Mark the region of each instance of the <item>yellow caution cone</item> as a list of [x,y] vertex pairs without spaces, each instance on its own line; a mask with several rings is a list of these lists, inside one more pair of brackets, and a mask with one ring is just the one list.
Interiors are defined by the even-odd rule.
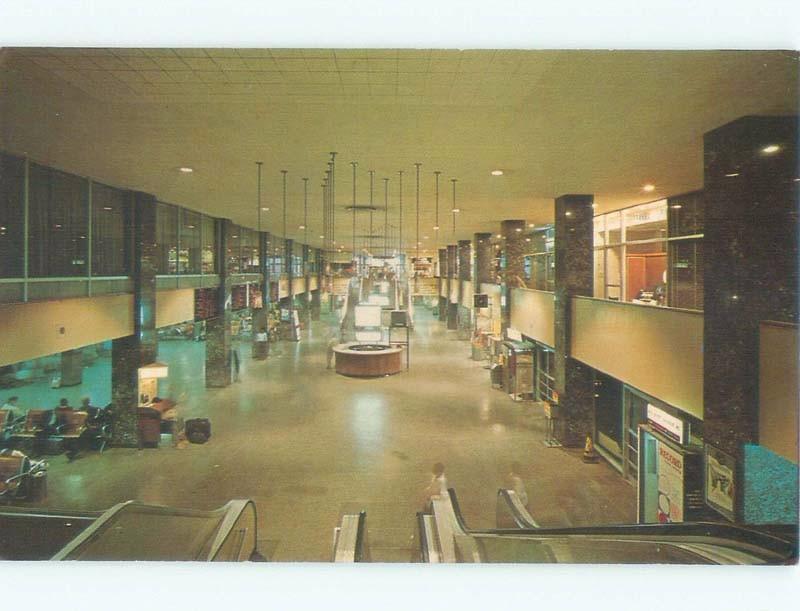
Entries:
[[590,434],[587,434],[584,448],[583,457],[583,462],[588,463],[597,463],[599,460],[599,456],[595,450],[592,438]]

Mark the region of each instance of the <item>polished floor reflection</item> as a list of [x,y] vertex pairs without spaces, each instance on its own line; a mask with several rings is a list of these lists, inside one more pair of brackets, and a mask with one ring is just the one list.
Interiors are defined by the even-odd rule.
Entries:
[[325,347],[329,321],[315,322],[299,343],[280,342],[266,361],[251,361],[247,343],[238,345],[242,360],[241,381],[225,389],[208,390],[203,387],[203,342],[162,341],[158,358],[170,363],[170,380],[161,393],[177,400],[183,418],[205,416],[213,423],[210,443],[174,449],[166,437],[158,450],[112,449],[102,454],[88,454],[69,464],[63,456],[50,458],[48,507],[99,510],[126,499],[183,507],[215,508],[232,498],[252,498],[258,507],[260,550],[273,561],[329,561],[334,527],[343,513],[366,509],[369,540],[373,561],[413,561],[417,555],[414,514],[421,506],[433,462],[444,462],[449,484],[457,490],[467,522],[473,527],[494,527],[495,495],[513,461],[520,461],[532,512],[542,526],[634,522],[636,490],[605,464],[585,465],[577,451],[543,447],[544,417],[528,403],[516,403],[490,386],[486,369],[468,358],[469,346],[420,307],[411,347],[411,371],[380,379],[347,379],[325,368]]

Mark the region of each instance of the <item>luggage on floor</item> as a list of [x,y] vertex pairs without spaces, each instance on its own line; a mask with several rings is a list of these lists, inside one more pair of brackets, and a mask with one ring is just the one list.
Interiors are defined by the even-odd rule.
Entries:
[[200,444],[207,442],[211,435],[211,427],[209,419],[205,418],[195,418],[186,420],[185,425],[185,433],[187,438],[191,443]]

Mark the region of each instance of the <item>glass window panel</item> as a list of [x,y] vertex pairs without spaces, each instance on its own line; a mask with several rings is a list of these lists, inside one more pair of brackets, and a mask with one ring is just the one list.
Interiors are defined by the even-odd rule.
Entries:
[[184,274],[200,274],[202,269],[201,216],[199,213],[184,209],[180,209],[179,213],[180,221],[180,247],[178,255],[178,265],[179,273]]
[[7,278],[18,278],[24,276],[24,160],[10,155],[0,154],[0,277]]
[[703,270],[703,246],[702,239],[671,241],[667,245],[669,253],[669,302],[670,307],[702,310],[704,297]]
[[703,192],[695,192],[668,199],[669,237],[675,237],[700,234],[704,233],[704,213]]
[[637,301],[652,305],[666,305],[666,266],[667,262],[665,241],[636,244],[626,244],[626,272],[625,293],[627,301]]
[[172,275],[177,273],[178,265],[178,207],[167,204],[158,201],[156,211],[156,273],[164,275]]
[[215,258],[216,241],[215,222],[213,218],[208,216],[202,215],[201,220],[202,229],[201,236],[202,247],[201,262],[201,270],[203,274],[212,274],[217,273]]
[[622,295],[622,258],[623,246],[616,246],[605,249],[606,268],[605,281],[605,297],[608,299],[619,301]]
[[605,222],[607,235],[606,242],[608,244],[620,244],[622,241],[622,234],[621,211],[613,212],[603,215],[606,217]]
[[226,237],[226,266],[228,274],[236,274],[241,273],[241,226],[228,224],[228,234]]
[[598,248],[594,250],[594,270],[593,279],[594,283],[593,290],[593,296],[596,298],[606,298],[605,291],[605,257],[606,249],[602,248]]
[[87,180],[83,178],[34,164],[30,164],[29,211],[29,275],[33,277],[64,277],[85,276],[87,272],[88,224]]
[[131,241],[125,234],[130,225],[128,196],[125,191],[97,183],[92,183],[92,276],[122,276],[130,274],[130,261]]
[[605,223],[606,215],[599,215],[594,217],[593,222],[594,226],[593,243],[594,247],[602,246],[606,244]]

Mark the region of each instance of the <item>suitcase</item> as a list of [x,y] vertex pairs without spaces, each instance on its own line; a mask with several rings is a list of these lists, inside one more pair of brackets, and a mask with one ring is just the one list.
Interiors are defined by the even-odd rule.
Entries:
[[187,438],[191,443],[200,444],[207,442],[211,435],[211,428],[210,421],[206,418],[193,418],[195,419],[190,419],[185,422],[185,433]]

